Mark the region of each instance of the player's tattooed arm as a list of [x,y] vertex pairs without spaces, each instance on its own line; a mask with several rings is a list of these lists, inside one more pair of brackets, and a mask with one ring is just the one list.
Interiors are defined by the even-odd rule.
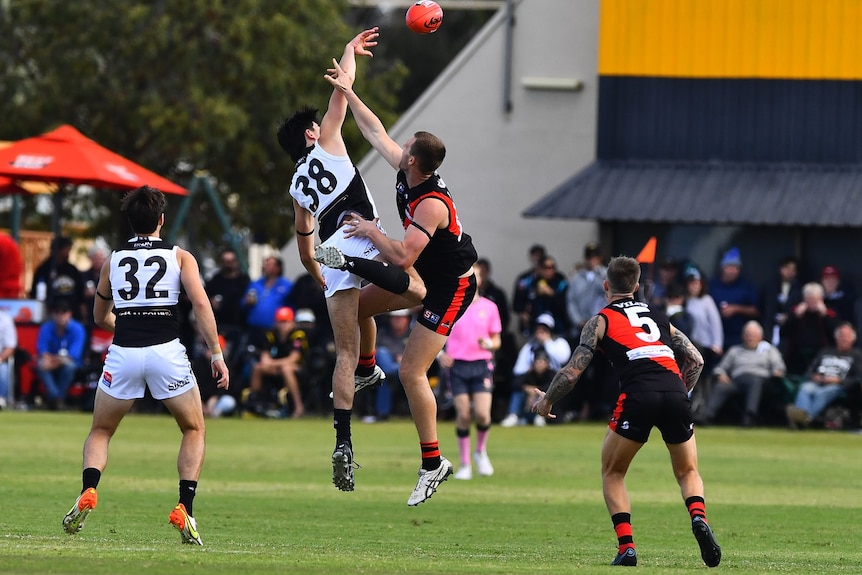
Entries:
[[680,366],[683,380],[688,391],[693,390],[698,381],[704,366],[704,361],[702,355],[686,335],[682,331],[678,330],[671,326],[672,333],[671,346],[675,353],[680,359]]
[[575,349],[569,361],[554,377],[545,395],[546,400],[550,405],[561,399],[573,389],[593,358],[599,338],[599,330],[604,331],[604,320],[602,316],[596,315],[586,322],[582,330],[579,344]]

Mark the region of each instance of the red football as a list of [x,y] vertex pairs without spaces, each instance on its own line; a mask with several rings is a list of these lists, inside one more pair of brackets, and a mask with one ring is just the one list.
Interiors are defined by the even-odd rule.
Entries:
[[435,2],[431,0],[421,0],[414,3],[408,10],[406,14],[406,24],[409,29],[418,34],[427,34],[435,32],[441,24],[443,19],[443,12],[441,7]]

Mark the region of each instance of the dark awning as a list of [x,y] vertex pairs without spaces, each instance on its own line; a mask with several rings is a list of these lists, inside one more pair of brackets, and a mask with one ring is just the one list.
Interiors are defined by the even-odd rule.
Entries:
[[862,166],[827,166],[792,164],[772,164],[754,165],[723,163],[671,163],[621,161],[594,163],[559,186],[523,212],[524,216],[535,217],[631,222],[703,224],[841,227],[862,227]]

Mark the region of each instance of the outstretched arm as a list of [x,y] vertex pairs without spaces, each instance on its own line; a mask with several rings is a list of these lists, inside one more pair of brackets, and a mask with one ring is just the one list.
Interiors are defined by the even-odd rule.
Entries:
[[343,93],[358,125],[364,137],[383,157],[394,169],[399,170],[402,148],[389,136],[380,120],[362,101],[352,89],[352,80],[343,68],[333,59],[333,68],[329,69],[325,79],[338,91]]
[[[338,155],[347,155],[341,132],[342,126],[346,116],[347,101],[340,90],[334,89],[329,101],[328,108],[320,122],[320,145],[330,153]],[[356,68],[355,55],[363,55],[373,57],[370,47],[377,46],[378,28],[374,27],[357,34],[345,47],[339,64],[346,75],[345,81],[349,81],[351,85],[355,78]]]
[[672,325],[670,326],[671,336],[671,346],[676,356],[680,358],[681,365],[680,365],[682,377],[686,387],[689,392],[693,390],[698,381],[704,366],[704,359],[699,351],[685,334]]
[[606,326],[604,317],[600,315],[595,315],[586,322],[581,333],[580,341],[568,363],[554,376],[547,392],[536,389],[538,398],[532,407],[532,411],[543,417],[555,418],[550,412],[554,403],[561,399],[573,389],[590,363],[594,355],[596,347],[605,333]]

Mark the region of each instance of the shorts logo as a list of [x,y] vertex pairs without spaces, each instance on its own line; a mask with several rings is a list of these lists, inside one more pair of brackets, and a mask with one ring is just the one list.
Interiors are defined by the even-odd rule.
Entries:
[[183,380],[171,382],[168,386],[168,391],[173,391],[181,388],[191,383],[190,379],[191,378],[187,377]]
[[624,430],[628,430],[630,427],[630,425],[628,421],[623,421],[621,425],[620,424],[620,428]]
[[440,320],[440,316],[434,313],[429,310],[425,310],[423,313],[424,318],[431,323],[438,324]]
[[105,386],[106,387],[110,388],[110,387],[112,383],[112,376],[109,372],[105,371],[102,378]]

